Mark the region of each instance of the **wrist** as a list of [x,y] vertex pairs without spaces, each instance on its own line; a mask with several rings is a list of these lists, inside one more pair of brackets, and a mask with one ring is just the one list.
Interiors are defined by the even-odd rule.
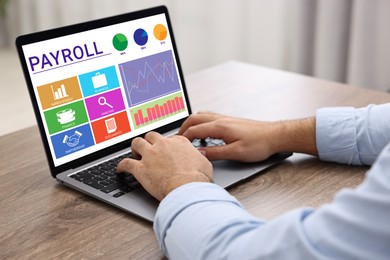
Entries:
[[177,188],[190,183],[200,182],[211,183],[213,182],[212,178],[211,178],[204,173],[197,171],[196,171],[189,174],[177,174],[175,178],[166,183],[165,187],[162,193],[164,197]]
[[274,153],[281,152],[296,152],[309,154],[317,156],[318,154],[316,143],[316,135],[315,131],[316,127],[315,117],[311,117],[303,119],[295,120],[290,120],[282,121],[274,123],[272,134],[274,138],[271,138],[271,148]]

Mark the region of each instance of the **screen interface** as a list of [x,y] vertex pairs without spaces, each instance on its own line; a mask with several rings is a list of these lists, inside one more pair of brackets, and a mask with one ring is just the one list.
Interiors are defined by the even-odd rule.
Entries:
[[146,132],[186,117],[188,112],[166,19],[164,13],[154,16],[126,22],[22,46],[51,153],[55,166],[58,166]]

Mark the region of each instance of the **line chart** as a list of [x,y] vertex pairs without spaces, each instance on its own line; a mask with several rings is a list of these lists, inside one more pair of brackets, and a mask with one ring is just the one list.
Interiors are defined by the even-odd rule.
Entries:
[[168,62],[159,63],[152,68],[147,61],[145,63],[143,71],[139,70],[138,75],[138,81],[133,83],[128,80],[126,86],[129,90],[129,94],[134,91],[143,92],[149,93],[149,77],[152,77],[160,83],[166,83],[166,76],[168,76],[173,83],[174,79],[173,75],[174,71],[174,66],[173,62],[168,63]]
[[130,61],[119,65],[119,69],[121,74],[123,83],[125,90],[127,99],[130,107],[144,103],[177,91],[181,89],[175,65],[171,51],[167,51],[139,59]]

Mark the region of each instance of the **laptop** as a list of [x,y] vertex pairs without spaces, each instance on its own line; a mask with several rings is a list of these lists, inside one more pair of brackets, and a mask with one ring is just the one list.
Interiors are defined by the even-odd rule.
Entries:
[[[115,172],[115,167],[120,160],[131,155],[130,146],[132,139],[153,130],[165,135],[175,134],[180,126],[191,113],[191,109],[167,8],[162,6],[55,29],[19,36],[16,40],[16,45],[43,143],[51,174],[58,182],[147,220],[152,222],[159,202],[148,194],[131,175],[121,178]],[[220,160],[213,163],[215,182],[223,187],[228,187],[261,171],[288,157],[291,154],[278,154],[265,161],[251,164]],[[223,145],[223,141],[211,140],[206,145]]]

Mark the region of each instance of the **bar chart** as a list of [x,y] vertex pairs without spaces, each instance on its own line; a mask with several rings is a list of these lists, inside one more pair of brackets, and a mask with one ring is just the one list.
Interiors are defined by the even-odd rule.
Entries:
[[161,120],[182,112],[186,110],[183,98],[180,93],[165,97],[132,109],[130,111],[135,128],[136,129],[144,126]]
[[61,84],[60,88],[57,88],[57,89],[55,92],[52,85],[51,88],[54,100],[58,100],[63,98],[68,97],[68,95],[65,88],[64,84]]

